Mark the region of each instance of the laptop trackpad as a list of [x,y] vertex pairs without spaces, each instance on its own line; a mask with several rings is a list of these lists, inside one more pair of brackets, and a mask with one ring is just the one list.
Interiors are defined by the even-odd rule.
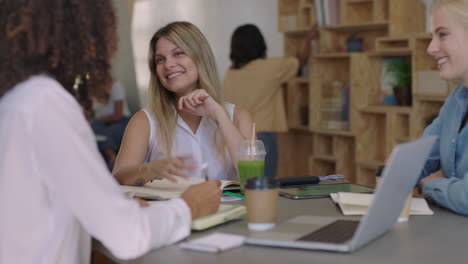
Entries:
[[274,228],[270,230],[261,232],[255,232],[250,235],[250,238],[260,239],[275,240],[280,240],[293,241],[299,239],[305,235],[315,231],[326,225],[327,225],[337,220],[337,218],[317,216],[307,215],[302,215],[288,220],[279,224]]

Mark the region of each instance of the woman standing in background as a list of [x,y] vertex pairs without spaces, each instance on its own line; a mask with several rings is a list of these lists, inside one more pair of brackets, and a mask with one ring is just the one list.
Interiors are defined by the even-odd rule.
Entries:
[[246,109],[251,113],[256,124],[257,137],[264,142],[267,153],[265,163],[265,176],[272,177],[276,176],[278,154],[276,133],[288,131],[284,102],[284,98],[281,85],[295,76],[301,66],[307,62],[309,56],[311,41],[317,37],[318,33],[316,25],[308,32],[304,41],[304,47],[298,59],[294,57],[275,58],[267,59],[266,55],[267,49],[265,41],[258,27],[252,24],[247,24],[239,27],[234,31],[231,40],[231,47],[230,58],[232,62],[231,68],[225,73],[224,86],[226,99]]

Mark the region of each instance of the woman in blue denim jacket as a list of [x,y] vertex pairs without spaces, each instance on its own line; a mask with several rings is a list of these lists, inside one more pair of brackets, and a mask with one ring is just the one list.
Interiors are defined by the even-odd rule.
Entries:
[[439,205],[461,214],[468,215],[468,127],[467,122],[468,94],[468,1],[464,0],[449,1],[445,0],[436,0],[432,7],[431,24],[432,40],[428,48],[428,53],[436,59],[441,77],[446,80],[462,80],[444,104],[437,119],[425,129],[424,136],[436,135],[438,138],[422,172],[420,183],[424,196],[432,200]]

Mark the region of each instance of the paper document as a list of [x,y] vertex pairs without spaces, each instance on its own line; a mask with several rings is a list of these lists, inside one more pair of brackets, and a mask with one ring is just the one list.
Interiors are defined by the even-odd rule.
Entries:
[[190,241],[180,243],[179,245],[181,248],[199,251],[210,252],[214,253],[236,247],[240,246],[244,243],[245,237],[240,235],[231,234],[225,233],[216,232],[211,234],[197,239],[189,240]]
[[[340,192],[336,193],[333,193],[330,195],[332,200],[335,204],[338,204],[344,216],[345,215],[364,215],[371,203],[374,196],[373,194],[357,193],[351,193]],[[433,211],[429,207],[425,199],[423,198],[412,198],[410,211],[410,215],[434,215]]]

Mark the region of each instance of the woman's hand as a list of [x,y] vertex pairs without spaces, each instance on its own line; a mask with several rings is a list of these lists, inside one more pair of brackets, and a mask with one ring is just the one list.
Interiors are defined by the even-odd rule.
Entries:
[[446,178],[446,177],[442,171],[443,170],[438,170],[440,171],[435,172],[424,178],[419,181],[420,185],[422,185],[427,182],[431,180],[437,179],[440,178]]
[[194,115],[201,116],[209,116],[217,121],[217,116],[223,109],[204,89],[198,89],[184,96],[179,98],[177,107],[178,109],[189,113]]
[[146,201],[142,199],[137,197],[133,197],[134,200],[137,201],[140,206],[140,207],[145,208],[143,207],[148,207],[149,205],[150,204]]
[[155,178],[163,179],[167,179],[172,182],[177,182],[177,177],[189,178],[186,171],[193,171],[197,167],[195,162],[191,156],[179,156],[177,157],[173,157],[160,160],[156,160],[146,163],[142,164],[144,172],[142,175],[146,175],[146,177],[138,177],[133,184],[141,186]]
[[307,33],[305,39],[310,42],[310,40],[316,39],[319,36],[318,25],[316,24],[315,23]]

